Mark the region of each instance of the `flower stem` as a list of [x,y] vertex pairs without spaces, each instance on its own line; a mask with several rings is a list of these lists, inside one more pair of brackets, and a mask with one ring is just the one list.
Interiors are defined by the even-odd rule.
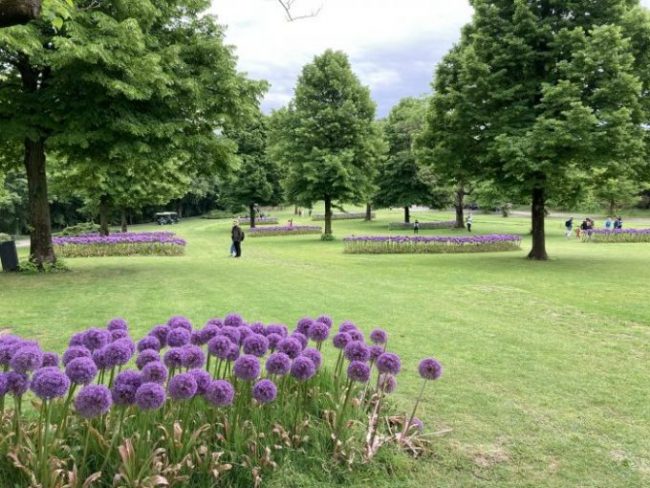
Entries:
[[404,431],[404,435],[406,435],[407,434],[411,424],[416,412],[416,410],[423,395],[424,389],[428,380],[424,379],[423,382],[419,395],[416,401],[412,412],[410,417],[408,421],[405,425]]

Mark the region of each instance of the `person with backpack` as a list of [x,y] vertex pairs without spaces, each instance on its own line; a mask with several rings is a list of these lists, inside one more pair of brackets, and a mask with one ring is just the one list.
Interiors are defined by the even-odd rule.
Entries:
[[466,224],[468,232],[471,232],[471,229],[473,221],[472,213],[471,212],[468,215],[467,219],[466,217]]
[[243,231],[240,227],[238,221],[233,221],[233,226],[231,230],[232,245],[234,248],[234,255],[233,257],[237,258],[241,257],[241,243],[245,240],[245,235]]
[[573,231],[573,217],[572,217],[565,222],[565,236],[568,240],[570,238]]
[[413,226],[414,234],[418,235],[417,234],[419,233],[420,225],[419,221],[416,219],[414,224]]

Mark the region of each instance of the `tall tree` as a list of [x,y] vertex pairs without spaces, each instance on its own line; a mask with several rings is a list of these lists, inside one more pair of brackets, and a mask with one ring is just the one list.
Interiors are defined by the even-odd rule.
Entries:
[[0,28],[12,26],[20,24],[24,24],[38,17],[41,10],[41,0],[0,0]]
[[[487,147],[475,168],[485,177],[505,186],[527,192],[532,200],[532,223],[533,245],[528,258],[546,260],[544,222],[546,201],[553,192],[562,192],[567,173],[578,168],[605,167],[613,161],[623,161],[628,167],[639,167],[644,160],[645,146],[643,123],[647,121],[642,98],[648,87],[639,74],[628,26],[630,9],[639,5],[633,0],[601,0],[592,2],[504,0],[473,0],[474,17],[464,34],[468,44],[463,60],[463,78],[468,88],[464,94],[476,112],[477,122]],[[637,8],[636,28],[647,21],[647,15]]]
[[375,110],[368,88],[363,87],[353,72],[345,53],[328,50],[302,69],[295,91],[295,96],[284,118],[286,125],[282,135],[282,159],[287,169],[286,188],[289,198],[296,202],[309,206],[314,202],[321,200],[325,202],[325,225],[324,236],[332,236],[332,207],[335,202],[364,202],[369,195],[372,182],[373,162],[376,158],[377,142],[373,121]]

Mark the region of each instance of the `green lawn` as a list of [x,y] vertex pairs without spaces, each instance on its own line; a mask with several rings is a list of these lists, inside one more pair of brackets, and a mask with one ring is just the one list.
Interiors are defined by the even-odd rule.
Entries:
[[[547,220],[549,262],[529,262],[524,257],[529,247],[527,219],[475,214],[475,231],[519,233],[525,236],[523,250],[509,253],[445,255],[343,255],[341,241],[320,242],[318,235],[245,239],[242,260],[229,258],[229,221],[187,220],[172,229],[188,241],[186,257],[168,257],[68,259],[72,273],[44,275],[0,275],[0,328],[11,327],[15,333],[40,340],[46,347],[62,350],[71,332],[93,325],[103,325],[111,316],[124,316],[138,334],[176,314],[185,314],[198,323],[235,310],[252,320],[293,324],[303,315],[331,314],[337,323],[348,318],[367,331],[379,324],[391,333],[390,347],[404,358],[397,396],[400,407],[409,408],[420,384],[415,371],[419,359],[432,354],[446,366],[443,378],[428,387],[420,414],[429,433],[451,430],[434,438],[434,454],[415,463],[401,458],[395,477],[376,479],[371,470],[349,475],[347,486],[452,487],[484,486],[627,487],[650,486],[650,244],[605,244],[583,243],[563,238],[563,219]],[[379,212],[377,222],[334,221],[334,233],[340,238],[350,234],[387,233],[387,222],[400,220],[401,212]],[[330,486],[328,479],[297,477],[273,480],[277,486]],[[450,219],[451,214],[413,214],[421,220]],[[455,231],[421,231],[421,234],[443,234]],[[285,223],[292,215],[280,213],[280,223]],[[650,226],[648,219],[633,226]],[[293,223],[309,223],[307,216]]]

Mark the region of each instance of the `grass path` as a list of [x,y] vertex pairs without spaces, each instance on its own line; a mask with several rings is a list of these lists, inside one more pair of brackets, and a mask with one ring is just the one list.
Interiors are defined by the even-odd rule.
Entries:
[[[525,239],[521,252],[462,255],[344,255],[341,241],[322,243],[317,236],[246,238],[241,261],[229,258],[229,221],[187,220],[172,229],[188,240],[187,256],[175,258],[154,257],[67,259],[74,272],[42,276],[0,275],[0,327],[41,341],[44,345],[61,351],[73,330],[104,323],[115,315],[125,316],[137,335],[174,314],[185,314],[198,323],[234,310],[253,320],[294,324],[301,316],[328,313],[338,322],[349,318],[367,331],[380,324],[391,333],[390,347],[402,355],[404,365],[396,398],[400,408],[408,408],[419,386],[414,370],[419,359],[433,354],[446,366],[442,380],[428,386],[421,414],[429,433],[451,429],[450,433],[435,438],[433,456],[422,461],[394,460],[402,467],[393,478],[377,479],[368,473],[355,473],[345,483],[350,486],[423,486],[638,487],[650,485],[650,252],[650,244],[585,244],[562,237],[563,218],[547,220],[549,262],[537,263],[523,259],[529,246],[527,219],[475,215],[474,228],[479,232],[521,233]],[[377,222],[334,221],[335,235],[387,234],[387,222],[400,220],[401,212],[379,212]],[[329,478],[295,476],[276,480],[275,486],[331,486]],[[451,214],[415,214],[420,221],[451,218]],[[444,234],[451,231],[420,231],[425,235]],[[279,222],[285,223],[292,215],[283,212]],[[650,226],[648,219],[634,226]],[[293,223],[308,223],[306,216]]]

